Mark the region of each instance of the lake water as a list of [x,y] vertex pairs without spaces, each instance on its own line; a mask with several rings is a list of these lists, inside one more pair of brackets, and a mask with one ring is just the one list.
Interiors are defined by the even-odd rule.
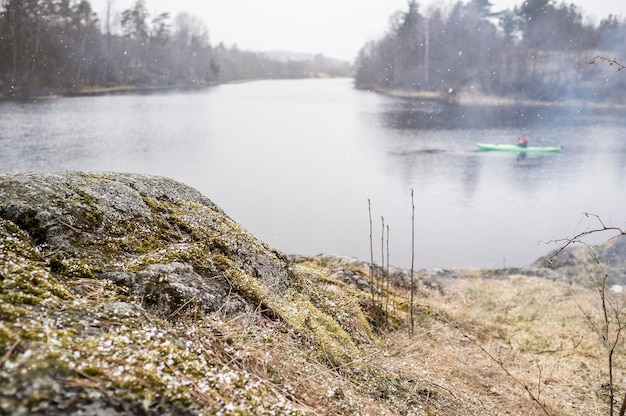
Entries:
[[[221,86],[198,92],[49,99],[36,102],[0,102],[0,172],[77,170],[137,172],[169,176],[197,188],[225,210],[233,218],[270,245],[288,253],[315,254],[323,252],[343,254],[370,259],[368,197],[371,201],[374,224],[374,258],[381,259],[381,215],[389,227],[390,263],[409,268],[411,261],[411,188],[415,196],[416,268],[525,266],[557,246],[540,242],[570,236],[591,224],[582,218],[583,211],[599,215],[607,225],[626,226],[626,112],[615,110],[552,106],[541,107],[517,106],[466,107],[387,97],[353,89],[350,79],[263,81]],[[513,143],[523,129],[530,133],[531,145],[561,145],[564,151],[554,154],[532,154],[523,159],[512,153],[476,152],[475,142]]]

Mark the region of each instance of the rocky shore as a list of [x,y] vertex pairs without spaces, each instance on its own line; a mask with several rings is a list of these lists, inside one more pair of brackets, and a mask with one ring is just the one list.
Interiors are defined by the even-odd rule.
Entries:
[[[186,185],[161,177],[134,174],[65,172],[44,174],[0,174],[0,414],[125,415],[272,414],[496,414],[503,404],[481,399],[478,386],[475,394],[434,376],[424,364],[417,373],[396,355],[409,356],[418,342],[388,344],[390,339],[406,333],[407,293],[412,278],[408,270],[390,269],[391,288],[373,286],[367,262],[329,254],[310,257],[283,254],[264,244],[240,226],[208,198]],[[439,328],[438,335],[450,330],[425,302],[457,296],[466,281],[502,280],[518,286],[524,282],[576,281],[580,273],[580,253],[569,251],[548,269],[545,258],[526,268],[501,270],[418,270],[420,329]],[[618,271],[622,270],[624,243],[617,239],[601,251],[602,258]],[[529,402],[523,391],[510,397],[510,407]],[[618,284],[626,279],[626,274],[616,274]]]

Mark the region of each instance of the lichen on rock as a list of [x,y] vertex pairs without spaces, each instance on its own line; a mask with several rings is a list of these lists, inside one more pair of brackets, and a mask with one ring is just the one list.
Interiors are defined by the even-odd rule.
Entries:
[[[312,282],[310,273],[279,252],[267,246],[226,215],[218,206],[194,189],[167,178],[136,174],[66,172],[42,174],[0,174],[0,386],[0,412],[73,414],[101,412],[105,414],[299,414],[307,412],[297,401],[287,400],[282,390],[261,382],[237,361],[242,359],[228,341],[220,338],[220,325],[236,321],[242,327],[272,323],[284,327],[283,333],[310,346],[310,357],[333,368],[347,368],[362,357],[357,344],[370,341],[372,333],[359,306],[359,292],[352,292],[349,312],[342,312],[324,296],[325,288]],[[347,286],[326,279],[326,286],[348,292]]]

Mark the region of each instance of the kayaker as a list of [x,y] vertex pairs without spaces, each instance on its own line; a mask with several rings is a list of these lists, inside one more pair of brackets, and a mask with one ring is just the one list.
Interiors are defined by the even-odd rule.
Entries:
[[528,140],[529,142],[528,134],[525,134],[517,138],[517,145],[524,148],[528,147]]

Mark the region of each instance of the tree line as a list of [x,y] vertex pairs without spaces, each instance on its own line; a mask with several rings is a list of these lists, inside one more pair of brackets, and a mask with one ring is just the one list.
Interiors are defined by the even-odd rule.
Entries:
[[418,1],[410,0],[407,9],[392,17],[389,29],[384,37],[366,44],[360,51],[357,59],[355,80],[357,87],[367,89],[395,90],[436,93],[454,100],[460,92],[547,101],[569,99],[604,100],[623,101],[622,87],[626,87],[624,76],[606,83],[607,73],[590,67],[589,62],[593,56],[625,56],[626,46],[622,41],[626,34],[626,22],[610,14],[596,25],[587,22],[575,4],[557,3],[553,0],[526,0],[519,6],[495,13],[489,0],[471,0],[466,3],[458,1],[447,11],[440,7],[433,7],[423,14]]
[[201,19],[188,13],[181,13],[172,18],[168,12],[151,17],[145,0],[138,0],[129,9],[118,11],[113,9],[113,0],[108,0],[102,18],[94,12],[89,0],[0,0],[0,97],[15,97],[64,93],[76,93],[116,88],[130,88],[198,87],[235,80],[269,78],[290,78],[307,77],[319,73],[344,76],[350,74],[350,64],[318,55],[309,59],[277,59],[259,52],[241,51],[236,46],[214,45],[210,43],[208,28]]

